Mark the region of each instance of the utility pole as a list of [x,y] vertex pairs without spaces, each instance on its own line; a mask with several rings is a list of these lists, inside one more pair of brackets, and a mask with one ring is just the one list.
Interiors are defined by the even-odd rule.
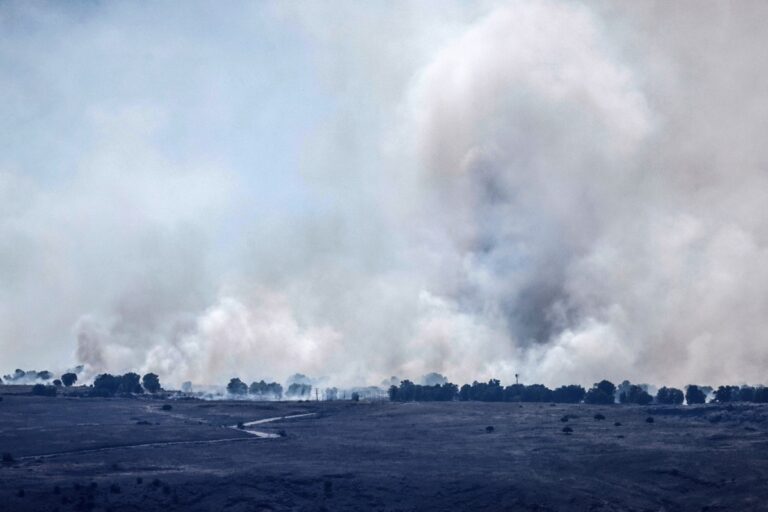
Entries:
[[516,372],[515,377],[516,381],[516,385],[519,384],[518,378],[519,376]]

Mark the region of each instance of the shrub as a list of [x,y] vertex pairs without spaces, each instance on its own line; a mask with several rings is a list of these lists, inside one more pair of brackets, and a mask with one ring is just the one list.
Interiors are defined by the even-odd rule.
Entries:
[[604,415],[599,413],[594,415],[594,419],[598,421],[604,420],[606,419]]
[[2,462],[4,465],[8,465],[12,464],[16,461],[15,460],[12,454],[8,452],[3,452],[1,458]]
[[493,426],[487,426],[485,429],[486,433],[491,433],[495,430]]
[[165,411],[169,411],[172,410],[172,406],[169,404],[165,404],[161,406],[161,410]]
[[704,404],[706,400],[706,394],[701,390],[699,386],[695,385],[688,385],[686,388],[685,398],[688,405],[697,404]]
[[55,379],[52,384],[56,387],[62,387],[62,381],[59,379]]
[[682,391],[678,389],[674,388],[663,387],[658,390],[656,397],[657,403],[661,404],[674,405],[678,405],[682,404],[684,399],[684,395]]
[[70,372],[66,373],[65,373],[61,376],[61,380],[64,385],[64,386],[69,387],[73,385],[77,380],[77,376],[75,373]]
[[570,434],[574,431],[573,430],[570,426],[565,426],[567,427],[563,427],[562,432],[566,434]]
[[351,395],[351,400],[355,402],[357,402],[360,400],[360,396],[358,392],[353,392]]
[[650,417],[647,417],[645,421],[648,423],[654,423],[655,420],[654,419],[652,416],[648,416]]

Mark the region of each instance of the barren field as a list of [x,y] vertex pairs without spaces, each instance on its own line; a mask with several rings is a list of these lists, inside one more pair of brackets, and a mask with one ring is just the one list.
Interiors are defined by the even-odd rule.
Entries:
[[[248,402],[57,397],[48,398],[12,393],[5,387],[0,404],[0,451],[11,453],[15,461],[0,466],[0,509],[4,511],[132,510],[315,511],[363,510],[402,511],[440,510],[665,511],[766,510],[768,506],[768,407],[753,405],[677,407],[604,406],[457,402],[450,403]],[[247,429],[278,436],[263,438],[233,426],[242,422]],[[294,415],[306,416],[249,425],[257,420]]]

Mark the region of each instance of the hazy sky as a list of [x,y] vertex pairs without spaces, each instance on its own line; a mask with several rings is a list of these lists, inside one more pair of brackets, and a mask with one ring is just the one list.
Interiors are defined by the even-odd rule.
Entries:
[[375,383],[391,375],[414,378],[435,370],[458,382],[495,376],[508,382],[519,372],[525,382],[588,384],[605,377],[663,384],[765,382],[768,348],[768,148],[763,140],[768,122],[768,36],[762,26],[768,6],[762,2],[213,2],[0,2],[0,367],[61,370],[85,362],[90,372],[157,371],[168,382],[223,382],[230,377],[279,379],[298,371],[342,384]]

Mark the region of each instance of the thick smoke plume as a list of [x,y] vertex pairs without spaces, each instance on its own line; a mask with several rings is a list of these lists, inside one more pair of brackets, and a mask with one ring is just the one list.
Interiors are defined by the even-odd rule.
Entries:
[[763,338],[768,324],[768,157],[762,138],[768,122],[765,3],[593,3],[520,1],[499,5],[342,3],[326,12],[311,4],[191,4],[182,17],[172,6],[7,3],[0,6],[0,119],[4,149],[0,164],[0,347],[7,367],[85,364],[89,372],[156,371],[168,384],[225,382],[230,378],[280,380],[297,371],[336,385],[374,384],[392,375],[413,378],[437,371],[456,383],[492,377],[553,385],[610,378],[681,386],[690,382],[763,382],[768,347]]

